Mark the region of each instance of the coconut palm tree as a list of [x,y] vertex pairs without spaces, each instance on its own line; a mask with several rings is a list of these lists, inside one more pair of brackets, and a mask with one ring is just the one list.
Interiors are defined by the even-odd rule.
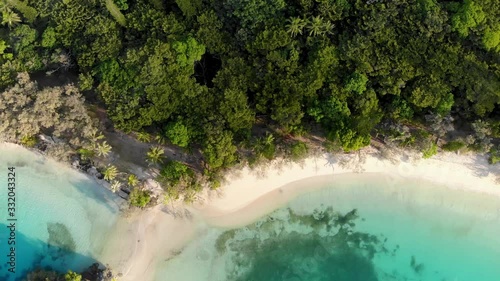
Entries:
[[163,145],[166,143],[166,139],[163,135],[159,134],[157,135],[156,135],[154,139],[155,139],[155,140],[158,144]]
[[112,192],[116,192],[116,191],[120,190],[121,186],[121,183],[119,181],[115,180],[113,180],[110,186],[110,190],[111,188]]
[[110,165],[103,171],[104,179],[107,181],[111,181],[115,179],[118,175],[118,171],[116,167],[112,165]]
[[323,21],[322,31],[322,35],[331,34],[333,33],[333,29],[335,26],[334,24],[329,21],[325,21],[324,23]]
[[149,151],[147,153],[147,161],[151,162],[153,164],[163,163],[164,153],[164,152],[163,148],[159,146],[154,146],[156,147],[151,147]]
[[267,133],[266,132],[266,136],[263,141],[264,145],[271,145],[273,144],[275,139],[273,134]]
[[307,27],[310,36],[315,36],[322,35],[323,33],[323,18],[320,16],[315,16],[317,17],[312,17],[312,20],[309,21]]
[[11,7],[7,2],[6,0],[0,0],[0,12],[2,12],[11,11]]
[[94,143],[99,141],[100,140],[104,138],[104,135],[98,132],[98,130],[94,128],[93,128],[89,131],[88,136],[89,140]]
[[12,11],[8,10],[9,11],[3,11],[2,14],[2,23],[3,25],[7,25],[10,27],[12,27],[16,25],[21,22],[21,17],[16,13]]
[[101,143],[97,143],[97,144],[95,147],[95,151],[98,156],[102,156],[104,157],[108,156],[111,151],[112,147],[105,141]]
[[130,174],[128,177],[127,181],[128,185],[132,187],[136,187],[139,183],[139,181],[138,177],[134,174]]
[[303,31],[303,30],[307,23],[306,22],[304,19],[298,17],[294,17],[287,20],[288,21],[287,28],[287,32],[290,33],[292,37],[294,37],[300,34],[301,35]]
[[142,142],[150,142],[151,140],[151,135],[149,133],[145,132],[137,132],[137,139]]

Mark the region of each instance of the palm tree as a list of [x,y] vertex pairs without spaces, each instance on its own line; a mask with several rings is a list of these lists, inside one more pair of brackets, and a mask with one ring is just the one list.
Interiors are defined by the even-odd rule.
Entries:
[[104,157],[108,156],[111,151],[112,147],[105,141],[102,143],[97,143],[96,147],[95,145],[95,150],[98,156],[102,156]]
[[107,181],[111,181],[115,179],[117,177],[118,173],[118,171],[116,167],[112,165],[109,165],[104,171],[103,176],[104,174],[104,179]]
[[312,36],[322,35],[323,33],[323,18],[320,16],[315,16],[317,17],[313,17],[311,21],[310,20],[307,26],[307,27],[309,31],[309,35]]
[[135,174],[130,174],[127,180],[128,185],[132,187],[136,187],[139,183],[139,179],[138,178]]
[[137,139],[142,142],[150,142],[151,138],[151,135],[149,133],[145,132],[137,132]]
[[9,10],[10,11],[3,11],[2,14],[2,23],[3,25],[7,25],[10,27],[12,27],[16,25],[20,22],[21,22],[21,18],[18,14],[14,12]]
[[7,2],[6,0],[1,0],[0,3],[0,12],[2,12],[11,11],[11,7],[10,6]]
[[323,23],[322,30],[322,34],[331,34],[333,33],[333,29],[335,26],[334,24],[329,21],[327,21]]
[[264,140],[263,141],[264,145],[271,145],[273,144],[275,139],[273,134],[266,133],[266,136]]
[[164,152],[163,148],[159,146],[154,146],[156,147],[151,147],[149,151],[147,153],[147,160],[153,164],[155,164],[162,163],[163,161],[164,156]]
[[155,139],[155,140],[158,144],[163,145],[166,143],[166,139],[163,135],[159,134],[157,135],[156,135],[154,139]]
[[294,17],[287,20],[288,21],[287,28],[287,32],[291,34],[292,37],[294,37],[300,34],[301,35],[305,26],[306,26],[306,22],[305,20],[298,17]]
[[115,192],[119,190],[120,190],[121,187],[121,183],[119,181],[115,180],[114,179],[110,186],[110,189],[114,192]]
[[94,129],[91,129],[88,135],[91,142],[95,143],[104,138],[104,135],[100,133],[99,133],[97,129],[93,128]]

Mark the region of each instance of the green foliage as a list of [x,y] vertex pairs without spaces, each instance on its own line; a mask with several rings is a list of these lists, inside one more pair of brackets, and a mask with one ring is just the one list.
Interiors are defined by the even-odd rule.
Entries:
[[13,58],[12,54],[7,52],[5,52],[8,47],[9,49],[9,47],[5,41],[1,40],[0,41],[0,53],[2,60],[8,60]]
[[354,72],[348,79],[346,83],[345,88],[347,91],[353,91],[359,94],[363,93],[366,89],[366,85],[369,80],[367,76],[361,73],[358,72]]
[[398,97],[393,100],[391,105],[390,108],[390,114],[392,118],[399,120],[409,120],[413,117],[414,113],[413,109],[411,107],[406,101],[400,97]]
[[29,147],[34,147],[38,142],[38,140],[36,136],[25,135],[20,139],[20,143],[24,146]]
[[[333,150],[353,151],[369,144],[371,135],[382,119],[415,125],[422,122],[426,115],[452,116],[462,128],[468,128],[472,120],[487,120],[490,125],[497,121],[500,102],[500,77],[498,55],[500,51],[500,8],[494,0],[439,1],[435,0],[363,1],[335,0],[224,0],[220,1],[96,0],[9,0],[1,1],[3,30],[0,42],[0,88],[5,91],[0,96],[0,131],[12,141],[19,141],[22,136],[54,132],[71,141],[74,148],[98,147],[104,141],[74,126],[91,124],[84,107],[70,105],[82,99],[73,89],[66,91],[53,87],[46,91],[35,85],[15,79],[17,72],[31,72],[45,85],[78,75],[78,87],[98,106],[103,108],[113,127],[124,132],[151,132],[136,134],[139,140],[167,145],[166,139],[178,146],[201,150],[204,168],[212,174],[237,163],[239,154],[271,159],[276,155],[277,143],[258,137],[264,132],[326,137]],[[429,137],[403,135],[396,140],[402,145],[428,149]],[[488,152],[497,131],[493,125],[491,135],[483,132],[471,146]],[[188,191],[187,201],[193,199],[192,189],[183,186],[168,189],[170,199],[179,197]],[[251,143],[251,147],[238,150],[239,143]],[[93,141],[83,141],[80,135],[85,135]]]
[[91,149],[81,148],[77,150],[77,151],[80,156],[82,160],[87,160],[93,157],[95,154],[94,150]]
[[118,170],[115,166],[111,165],[108,165],[105,169],[103,173],[104,179],[109,182],[114,180],[118,175]]
[[12,27],[18,24],[22,21],[20,16],[16,13],[10,10],[5,10],[7,11],[2,11],[2,25],[7,25],[8,27]]
[[186,147],[189,145],[190,139],[188,127],[184,125],[182,121],[178,121],[176,122],[170,123],[166,126],[165,130],[165,134],[172,144],[177,145],[181,147]]
[[127,0],[114,0],[114,2],[119,9],[123,11],[123,10],[127,10],[129,6],[128,5]]
[[454,98],[453,94],[449,93],[446,96],[442,97],[437,105],[436,110],[436,112],[442,116],[448,115],[450,113],[451,109],[454,104]]
[[130,174],[127,179],[127,184],[132,187],[137,187],[139,185],[139,181],[138,177],[134,174]]
[[86,73],[81,73],[78,78],[78,85],[80,90],[82,91],[91,90],[93,87],[94,81],[93,77],[90,74]]
[[146,159],[152,164],[158,164],[163,163],[164,155],[165,151],[164,151],[163,147],[159,146],[155,146],[150,148],[146,155]]
[[315,16],[310,19],[307,23],[306,27],[309,31],[309,36],[323,36],[331,33],[334,27],[334,26],[330,21],[326,20],[325,20],[320,16]]
[[33,23],[38,15],[38,12],[34,8],[27,5],[26,1],[14,0],[8,0],[4,1],[7,2],[9,6],[11,6],[20,12],[23,16],[28,22]]
[[460,150],[466,146],[466,144],[461,141],[450,141],[442,146],[443,150],[451,152],[459,151]]
[[138,140],[142,142],[145,142],[146,143],[151,141],[151,135],[149,133],[145,132],[137,132],[136,135]]
[[308,148],[306,144],[306,143],[298,141],[298,142],[293,143],[290,148],[290,156],[292,160],[297,161],[302,159],[306,157],[308,152]]
[[493,165],[499,162],[500,162],[500,154],[498,153],[494,154],[491,154],[489,158],[489,163]]
[[13,53],[16,60],[14,60],[14,66],[17,71],[33,71],[42,69],[43,64],[41,56],[37,52],[36,47],[38,43],[36,41],[38,35],[37,30],[25,24],[14,27],[10,33],[11,40],[10,45],[12,48]]
[[56,38],[56,33],[54,28],[52,27],[47,27],[43,33],[42,35],[42,39],[41,46],[49,49],[54,47],[56,43],[57,39]]
[[467,37],[469,34],[469,30],[477,26],[485,21],[486,16],[481,6],[477,4],[471,0],[465,0],[459,7],[451,19],[453,29],[457,31],[462,37]]
[[489,127],[491,131],[491,136],[495,138],[500,138],[500,120],[489,120]]
[[105,141],[98,143],[93,143],[93,148],[96,154],[101,157],[107,157],[110,153],[112,149],[112,147]]
[[296,37],[298,35],[302,35],[303,31],[306,26],[307,22],[303,19],[298,17],[294,17],[287,20],[288,24],[287,25],[287,31],[292,37]]
[[489,152],[489,162],[492,166],[493,165],[500,162],[500,146],[498,145],[496,146],[491,148]]
[[145,190],[141,190],[137,188],[134,188],[130,194],[129,199],[130,204],[137,207],[142,208],[146,207],[151,200],[151,196],[149,191]]
[[487,50],[493,50],[499,52],[500,50],[500,24],[497,24],[497,26],[493,28],[487,27],[484,33],[482,40],[482,42],[484,46]]
[[357,150],[370,144],[370,135],[362,135],[350,129],[343,129],[339,131],[331,132],[329,136],[331,139],[340,141],[341,144],[344,151],[348,152]]
[[192,175],[192,170],[186,165],[180,162],[174,161],[170,161],[165,164],[162,168],[160,172],[161,177],[163,182],[170,186],[175,186],[179,184],[183,180]]
[[224,96],[221,101],[219,109],[219,112],[223,117],[227,123],[228,128],[234,132],[249,131],[254,123],[254,117],[255,113],[250,107],[247,100],[247,96],[244,91],[238,90],[228,89],[224,91]]
[[226,131],[212,131],[205,142],[204,147],[202,151],[205,157],[206,162],[210,169],[216,170],[220,168],[224,168],[229,166],[236,161],[236,153],[237,149],[233,142],[233,136],[230,132]]
[[435,155],[437,154],[438,148],[437,144],[433,143],[431,143],[428,147],[423,150],[423,158],[426,159],[430,158]]
[[202,2],[202,0],[175,0],[175,1],[185,16],[189,18],[195,15],[196,15],[197,11],[201,8]]
[[260,156],[262,156],[269,160],[270,160],[274,159],[276,151],[276,147],[274,135],[267,133],[266,136],[257,140],[257,144],[255,146],[256,154]]
[[64,276],[65,281],[80,281],[82,280],[82,276],[79,274],[70,270],[68,270],[68,271]]
[[195,61],[200,61],[201,57],[205,52],[205,46],[198,43],[195,39],[191,37],[187,37],[184,41],[177,41],[172,44],[173,49],[177,52],[177,63],[182,66],[192,66]]
[[229,46],[226,44],[227,36],[222,30],[223,24],[214,11],[210,10],[211,11],[206,11],[197,17],[197,22],[199,26],[198,30],[196,34],[196,38],[205,46],[206,46],[208,52],[222,54],[228,51]]
[[126,19],[124,15],[122,14],[120,10],[124,10],[128,9],[128,4],[127,6],[126,0],[106,0],[106,8],[109,12],[120,25],[125,26],[126,24]]
[[254,30],[280,16],[286,5],[285,0],[224,0],[225,7],[230,11],[232,10],[234,15],[238,20],[240,25],[245,29]]

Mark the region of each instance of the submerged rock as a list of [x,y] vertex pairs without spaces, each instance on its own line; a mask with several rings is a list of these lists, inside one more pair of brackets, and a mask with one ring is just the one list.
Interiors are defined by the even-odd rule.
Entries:
[[47,229],[49,236],[47,243],[50,247],[55,247],[58,252],[62,251],[67,252],[75,252],[76,248],[76,244],[69,230],[64,224],[60,223],[47,223]]

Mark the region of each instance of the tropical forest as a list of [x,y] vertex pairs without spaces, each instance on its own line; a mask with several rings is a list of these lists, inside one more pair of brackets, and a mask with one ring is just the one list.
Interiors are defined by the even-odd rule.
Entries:
[[[149,146],[146,158],[150,166],[158,168],[157,179],[165,190],[167,199],[192,198],[202,188],[204,180],[213,188],[219,187],[224,170],[237,165],[259,163],[281,157],[298,161],[316,148],[339,153],[354,153],[371,144],[383,144],[417,150],[425,159],[443,150],[452,151],[467,150],[488,154],[491,164],[500,160],[500,1],[494,0],[143,0],[1,0],[0,65],[0,133],[2,140],[39,148],[54,157],[70,161],[75,158],[95,164],[103,177],[114,186],[137,186],[138,177],[104,159],[115,149],[107,137],[107,132],[119,132]],[[143,207],[151,203],[147,190],[131,188],[130,199],[132,204]],[[165,148],[193,157],[178,159],[165,157]],[[49,136],[53,141],[45,142],[42,136]]]

